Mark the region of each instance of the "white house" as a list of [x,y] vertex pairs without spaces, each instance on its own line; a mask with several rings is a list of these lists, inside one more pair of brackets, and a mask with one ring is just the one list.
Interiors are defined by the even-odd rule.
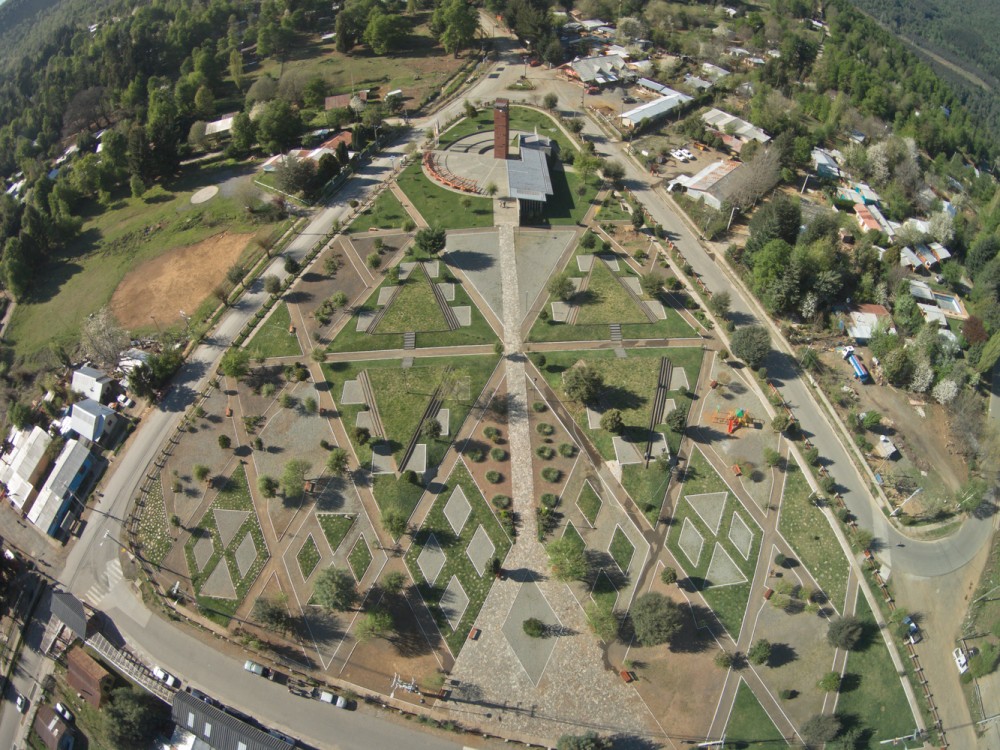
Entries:
[[738,186],[739,178],[735,176],[741,166],[740,162],[729,160],[721,160],[707,166],[695,175],[689,176],[681,175],[668,186],[668,190],[674,190],[679,186],[685,188],[689,197],[696,200],[702,200],[708,205],[717,210],[721,209],[722,204],[731,196],[733,189]]
[[623,126],[629,128],[636,127],[642,123],[660,118],[688,102],[692,101],[692,97],[668,88],[661,89],[662,96],[652,101],[644,103],[633,109],[623,113],[620,117]]
[[105,433],[109,432],[117,417],[116,413],[111,409],[91,399],[86,399],[72,405],[68,418],[64,422],[62,430],[63,434],[74,432],[80,437],[92,442],[98,442]]
[[36,495],[36,485],[48,466],[47,449],[53,440],[41,427],[35,426],[28,430],[12,430],[8,441],[12,448],[10,452],[0,458],[0,481],[7,490],[6,498],[20,511],[30,507]]
[[87,398],[100,402],[103,398],[106,389],[111,380],[106,374],[94,368],[87,366],[83,366],[74,371],[71,383],[71,389]]

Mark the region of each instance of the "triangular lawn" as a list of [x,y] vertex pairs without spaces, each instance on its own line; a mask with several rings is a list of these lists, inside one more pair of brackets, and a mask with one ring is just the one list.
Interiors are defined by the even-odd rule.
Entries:
[[400,288],[373,333],[382,334],[447,330],[448,326],[425,273],[415,267],[406,280],[400,280]]
[[649,323],[647,317],[628,293],[605,262],[595,256],[587,288],[577,296],[581,305],[575,323],[581,325],[600,324]]

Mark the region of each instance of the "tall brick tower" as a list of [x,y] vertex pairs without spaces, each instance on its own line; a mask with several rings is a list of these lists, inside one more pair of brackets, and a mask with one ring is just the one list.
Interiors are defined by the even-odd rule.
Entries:
[[507,99],[503,98],[499,98],[495,100],[494,111],[494,158],[498,159],[507,160],[509,153],[509,103]]

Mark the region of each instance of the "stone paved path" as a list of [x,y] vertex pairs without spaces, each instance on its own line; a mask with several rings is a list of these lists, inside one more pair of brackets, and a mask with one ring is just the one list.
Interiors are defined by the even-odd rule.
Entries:
[[[478,640],[465,644],[452,671],[455,700],[437,704],[438,709],[459,709],[458,718],[472,711],[483,725],[493,724],[499,731],[524,733],[536,739],[554,741],[569,728],[589,728],[604,733],[648,735],[655,721],[635,691],[604,665],[602,651],[568,585],[547,578],[548,566],[545,550],[537,538],[527,402],[527,385],[520,325],[523,316],[514,253],[514,223],[517,215],[508,210],[496,214],[499,222],[506,380],[508,388],[508,422],[513,508],[519,520],[518,535],[504,565],[509,578],[494,584],[476,622],[482,632]],[[520,665],[503,630],[523,583],[535,581],[563,628],[545,665],[536,683]],[[520,629],[521,622],[511,622],[507,627]]]

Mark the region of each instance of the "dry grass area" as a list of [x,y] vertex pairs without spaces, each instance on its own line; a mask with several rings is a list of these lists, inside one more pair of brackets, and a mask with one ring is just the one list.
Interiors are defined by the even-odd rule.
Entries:
[[168,325],[178,319],[180,309],[191,313],[206,299],[216,285],[225,278],[226,271],[235,264],[253,235],[222,232],[195,244],[179,247],[138,266],[128,273],[115,290],[110,303],[111,310],[122,326],[128,329],[148,327],[152,316],[161,325]]

